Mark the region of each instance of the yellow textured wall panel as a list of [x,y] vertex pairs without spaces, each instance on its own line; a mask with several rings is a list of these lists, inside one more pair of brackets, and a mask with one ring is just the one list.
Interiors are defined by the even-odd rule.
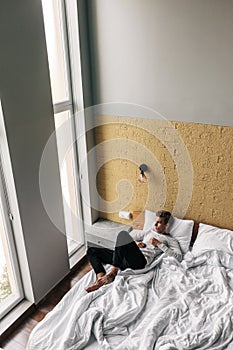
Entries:
[[[232,142],[233,136],[233,127],[228,127],[178,122],[169,122],[165,120],[152,120],[146,119],[106,116],[97,116],[100,125],[95,128],[96,152],[99,169],[97,176],[97,187],[100,198],[100,208],[101,216],[116,221],[127,223],[127,221],[119,219],[118,214],[119,210],[131,211],[148,209],[156,211],[163,208],[172,211],[175,216],[187,218],[217,226],[233,229],[232,192],[233,176],[232,172],[233,162]],[[148,167],[148,182],[144,184],[138,182],[139,171],[138,166],[144,162]]]

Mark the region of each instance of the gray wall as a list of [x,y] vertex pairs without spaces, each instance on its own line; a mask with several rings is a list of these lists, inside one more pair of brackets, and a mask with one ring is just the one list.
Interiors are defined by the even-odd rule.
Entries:
[[233,0],[88,0],[92,55],[92,69],[95,98],[94,103],[122,102],[131,103],[151,108],[170,120],[226,125],[233,126],[233,71],[232,67],[233,57]]
[[[2,102],[14,174],[27,254],[32,282],[35,301],[39,300],[59,281],[69,272],[68,256],[65,236],[52,224],[42,204],[39,188],[39,168],[41,156],[46,143],[54,128],[49,79],[41,5],[41,0],[0,0],[0,41],[1,45],[0,64],[0,97]],[[54,163],[52,167],[51,183],[54,187],[54,201],[55,209],[61,220],[60,224],[64,225],[63,219],[61,193],[57,161],[56,147],[54,143]]]

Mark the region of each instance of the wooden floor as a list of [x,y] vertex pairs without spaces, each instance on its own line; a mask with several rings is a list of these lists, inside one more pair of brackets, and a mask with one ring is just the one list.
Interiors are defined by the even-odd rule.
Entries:
[[1,349],[14,350],[25,350],[28,339],[30,334],[32,330],[45,316],[49,311],[51,311],[67,292],[92,268],[85,258],[70,274],[67,278],[66,278],[38,305],[34,307],[34,309],[30,315],[26,317],[24,321],[17,327],[13,329],[11,333],[1,344]]

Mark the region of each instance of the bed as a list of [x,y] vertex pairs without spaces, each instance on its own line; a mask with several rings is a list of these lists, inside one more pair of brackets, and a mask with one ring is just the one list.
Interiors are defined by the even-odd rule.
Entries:
[[[93,271],[84,276],[64,297],[60,302],[36,327],[32,332],[28,343],[27,350],[75,350],[80,349],[95,350],[99,349],[110,350],[134,350],[215,349],[222,349],[233,350],[233,231],[222,229],[201,223],[197,227],[192,220],[183,220],[176,218],[169,231],[179,242],[184,255],[184,260],[180,264],[176,259],[162,255],[156,258],[151,265],[141,270],[136,271],[129,269],[120,272],[113,283],[102,287],[94,292],[87,294],[84,288],[93,282],[95,278]],[[136,239],[140,231],[155,221],[155,213],[146,210],[134,223],[134,228],[131,234]]]

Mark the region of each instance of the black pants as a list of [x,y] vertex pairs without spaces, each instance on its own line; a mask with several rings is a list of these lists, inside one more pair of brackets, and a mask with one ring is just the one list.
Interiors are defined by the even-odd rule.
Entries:
[[140,269],[144,268],[146,264],[146,260],[143,254],[140,249],[132,238],[127,231],[122,231],[118,234],[116,242],[115,249],[113,250],[106,248],[93,247],[89,247],[87,251],[87,256],[96,274],[103,272],[104,273],[106,272],[102,264],[110,264],[123,270],[127,268]]

